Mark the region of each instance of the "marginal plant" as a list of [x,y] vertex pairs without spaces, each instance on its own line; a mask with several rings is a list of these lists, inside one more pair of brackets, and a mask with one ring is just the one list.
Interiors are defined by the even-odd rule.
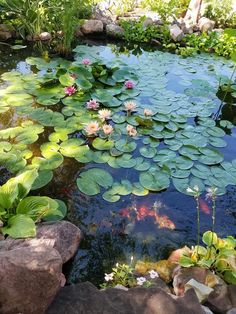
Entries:
[[42,221],[55,221],[64,218],[66,211],[66,206],[61,200],[55,200],[45,196],[27,196],[35,181],[37,179],[38,173],[36,169],[27,170],[16,176],[8,180],[5,184],[0,187],[0,216],[1,226],[0,230],[4,235],[8,235],[14,238],[19,238],[34,237],[36,234],[36,223]]
[[180,259],[179,264],[184,267],[200,266],[201,267],[207,268],[213,271],[225,280],[228,284],[236,284],[236,240],[234,237],[230,236],[222,239],[217,236],[217,234],[211,231],[208,231],[203,234],[202,240],[205,246],[198,245],[192,248],[188,255],[182,255]]

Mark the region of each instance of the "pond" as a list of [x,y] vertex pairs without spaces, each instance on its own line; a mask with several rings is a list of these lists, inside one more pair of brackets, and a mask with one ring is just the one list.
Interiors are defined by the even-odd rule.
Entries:
[[[81,228],[85,236],[80,248],[72,263],[66,267],[68,283],[88,280],[96,284],[103,281],[103,272],[109,272],[116,263],[142,259],[155,260],[165,258],[174,249],[186,244],[191,245],[196,243],[197,224],[196,204],[194,198],[186,192],[187,187],[198,186],[203,193],[208,186],[216,186],[218,190],[216,217],[216,231],[220,236],[235,235],[236,217],[236,131],[236,100],[230,96],[222,103],[224,96],[219,90],[219,84],[225,82],[232,72],[232,63],[213,55],[203,54],[185,59],[177,55],[159,51],[150,52],[142,50],[136,55],[130,51],[122,53],[116,45],[101,46],[77,46],[74,64],[62,59],[45,60],[31,57],[24,61],[32,53],[28,51],[9,57],[10,49],[0,54],[0,74],[12,70],[2,76],[0,95],[1,99],[0,112],[0,147],[2,154],[7,154],[10,159],[19,154],[13,165],[8,162],[7,167],[12,172],[19,171],[31,163],[39,167],[41,175],[32,193],[63,199],[68,205],[68,219]],[[84,129],[86,123],[98,119],[96,110],[87,109],[85,105],[91,99],[96,99],[102,106],[112,111],[110,123],[115,131],[107,137],[99,130],[99,138],[88,137]],[[201,210],[201,231],[211,229],[211,205],[202,193],[200,200]],[[73,84],[74,79],[77,85],[77,93],[65,97],[64,87]],[[124,103],[135,102],[136,106],[134,112],[124,110]],[[3,148],[8,137],[9,127],[13,133],[8,150]],[[139,134],[134,137],[127,135],[127,123]],[[93,66],[81,64],[85,58],[91,60]],[[124,87],[127,80],[132,80],[133,88]],[[144,114],[144,109],[152,110],[150,114]],[[97,74],[98,81],[93,81]]]

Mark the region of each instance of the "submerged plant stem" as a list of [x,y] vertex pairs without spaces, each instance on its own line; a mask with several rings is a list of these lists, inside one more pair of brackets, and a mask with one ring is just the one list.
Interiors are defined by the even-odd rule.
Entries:
[[197,256],[198,258],[198,253],[200,242],[200,210],[199,195],[198,195],[194,198],[196,199],[197,207],[196,206],[197,210],[197,250],[196,254],[197,252]]

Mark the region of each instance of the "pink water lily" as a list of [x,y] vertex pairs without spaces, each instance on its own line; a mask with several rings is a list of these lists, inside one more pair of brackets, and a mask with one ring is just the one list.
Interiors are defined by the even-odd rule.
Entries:
[[152,110],[145,108],[144,111],[144,115],[147,116],[152,116],[153,114]]
[[100,129],[99,125],[97,121],[92,121],[86,124],[85,125],[85,130],[87,134],[87,135],[91,136],[89,135],[96,135],[97,133]]
[[86,103],[87,107],[87,109],[97,110],[99,107],[99,103],[95,100],[92,99],[90,100]]
[[102,129],[105,135],[110,135],[113,131],[113,127],[111,125],[107,124],[108,125],[103,125]]
[[99,118],[104,122],[106,120],[110,119],[111,117],[111,111],[107,109],[101,109],[103,110],[99,110],[98,113]]
[[66,86],[64,90],[66,95],[69,96],[73,95],[77,90],[76,89],[74,86],[68,86],[67,88]]
[[86,58],[82,60],[82,64],[86,65],[90,65],[91,63],[90,59]]
[[125,110],[128,111],[132,112],[133,111],[136,109],[137,105],[134,101],[128,101],[124,103]]
[[129,136],[133,137],[137,135],[137,130],[131,125],[127,125],[126,129]]
[[129,80],[127,80],[124,84],[127,90],[128,89],[133,89],[135,87],[135,83],[133,81]]

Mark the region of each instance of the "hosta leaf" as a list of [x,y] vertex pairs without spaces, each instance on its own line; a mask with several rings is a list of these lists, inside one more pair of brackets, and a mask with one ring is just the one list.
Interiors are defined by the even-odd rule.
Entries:
[[34,221],[29,217],[28,216],[19,214],[14,216],[8,220],[8,224],[6,227],[2,228],[3,234],[7,234],[12,237],[15,238],[22,238],[35,237],[36,235],[36,227]]

